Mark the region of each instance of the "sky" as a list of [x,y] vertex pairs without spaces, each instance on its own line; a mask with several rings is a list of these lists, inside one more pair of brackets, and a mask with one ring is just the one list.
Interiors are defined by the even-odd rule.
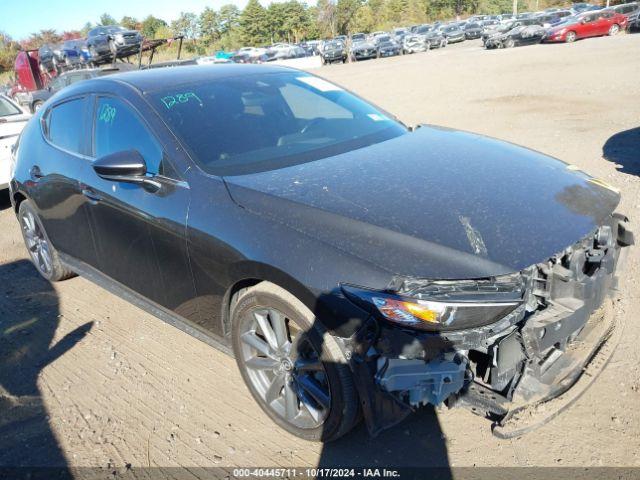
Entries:
[[[177,18],[181,11],[192,12],[198,14],[207,6],[217,9],[224,4],[232,3],[243,9],[248,0],[0,0],[0,31],[7,32],[13,39],[20,40],[27,37],[32,33],[47,28],[53,28],[59,31],[81,29],[87,21],[97,24],[100,15],[106,12],[119,21],[125,15],[141,19],[151,14],[168,22]],[[262,5],[267,5],[271,0],[261,0]]]

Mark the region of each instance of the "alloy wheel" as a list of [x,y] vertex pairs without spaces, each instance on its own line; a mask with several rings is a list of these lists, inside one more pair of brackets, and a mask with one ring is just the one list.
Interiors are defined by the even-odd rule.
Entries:
[[257,308],[250,311],[247,317],[241,323],[240,339],[241,347],[240,356],[241,364],[245,367],[250,382],[264,403],[273,411],[289,423],[299,428],[311,429],[322,425],[330,412],[331,396],[326,372],[318,354],[305,333],[293,320],[274,308]]
[[612,36],[616,35],[619,31],[619,26],[616,24],[615,24],[611,26],[609,30],[609,35]]
[[31,212],[26,212],[22,217],[22,227],[27,248],[34,263],[37,267],[45,276],[49,276],[52,272],[52,261],[51,250],[47,239],[39,223]]
[[576,33],[571,31],[566,34],[566,41],[567,43],[571,43],[575,41],[576,39]]

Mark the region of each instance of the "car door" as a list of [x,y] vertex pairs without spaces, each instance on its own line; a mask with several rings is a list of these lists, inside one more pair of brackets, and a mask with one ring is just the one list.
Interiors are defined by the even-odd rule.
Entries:
[[598,26],[596,22],[596,14],[591,14],[584,16],[580,25],[580,31],[578,35],[579,37],[584,38],[596,36],[598,35]]
[[96,95],[92,112],[93,138],[92,155],[93,159],[128,150],[137,150],[146,162],[148,175],[154,177],[161,188],[154,189],[138,184],[102,179],[89,162],[81,178],[82,193],[90,200],[90,215],[96,238],[99,268],[101,272],[146,298],[188,318],[195,315],[190,306],[195,291],[188,262],[186,242],[186,221],[190,198],[189,186],[181,178],[167,154],[167,150],[132,104],[123,98],[109,95]]
[[41,122],[42,135],[46,141],[42,143],[42,150],[31,153],[32,163],[29,174],[31,182],[30,195],[37,208],[46,231],[56,249],[86,263],[92,264],[97,260],[94,240],[84,206],[87,200],[81,193],[78,180],[80,174],[88,162],[88,140],[89,130],[86,126],[88,119],[88,98],[80,96],[55,103],[44,112]]
[[610,11],[606,11],[599,14],[595,23],[597,28],[597,35],[604,35],[608,34],[610,28],[613,23],[613,18],[614,14]]

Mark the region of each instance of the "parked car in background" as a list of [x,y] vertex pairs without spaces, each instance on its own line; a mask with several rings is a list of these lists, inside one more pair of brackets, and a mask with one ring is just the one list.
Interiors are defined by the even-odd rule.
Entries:
[[572,16],[574,14],[568,10],[555,10],[553,11],[540,14],[533,17],[538,24],[546,28],[548,28],[562,22],[564,18]]
[[61,46],[62,56],[66,66],[71,68],[80,66],[90,61],[91,57],[88,50],[86,42],[84,39],[74,39],[65,41]]
[[345,44],[343,40],[329,40],[323,44],[320,52],[321,60],[321,64],[330,64],[336,62],[340,62],[345,63],[347,59],[347,52]]
[[[304,49],[296,45],[285,43],[279,43],[281,44],[276,44],[266,49],[267,61],[285,60],[289,59],[300,58],[307,56],[307,54]],[[249,52],[261,51],[259,49],[250,49]],[[257,63],[255,62],[244,62],[247,63]],[[249,57],[251,57],[250,53]]]
[[592,4],[581,2],[577,2],[579,3],[573,3],[571,9],[576,13],[580,13],[591,10],[592,9],[597,6]]
[[440,28],[440,33],[447,39],[447,43],[455,43],[464,41],[466,39],[464,31],[455,25],[450,25],[448,26],[444,26]]
[[21,99],[32,114],[39,110],[44,103],[57,92],[66,87],[80,81],[120,72],[120,68],[93,68],[89,69],[83,69],[67,71],[52,79],[45,88],[26,93]]
[[350,57],[353,62],[357,61],[374,58],[378,57],[378,50],[375,44],[371,41],[364,39],[353,40],[350,48]]
[[60,46],[56,45],[44,44],[38,50],[38,61],[42,72],[52,72],[59,73],[64,62],[64,58],[61,51]]
[[[622,333],[615,315],[599,314],[609,307],[618,265],[624,275],[623,252],[634,242],[627,218],[617,211],[621,195],[611,186],[547,155],[481,135],[428,125],[410,129],[387,113],[326,80],[289,67],[228,65],[206,68],[197,66],[136,72],[79,83],[58,94],[28,123],[20,137],[9,194],[28,254],[40,275],[50,283],[80,274],[169,323],[231,354],[254,400],[277,425],[302,439],[328,442],[348,433],[362,417],[373,434],[395,425],[421,407],[467,407],[499,430],[505,421],[535,412],[534,426],[552,418],[568,405],[544,403],[571,389],[584,376],[595,377],[609,361],[617,342],[607,343],[613,331]],[[192,385],[205,397],[219,396],[236,403],[241,389],[202,392],[202,385]],[[203,410],[193,409],[189,422],[196,423]],[[605,401],[604,410],[616,407]]]
[[387,34],[382,35],[375,36],[375,44],[377,48],[378,52],[378,57],[386,57],[399,55],[403,52],[400,44],[399,44]]
[[405,36],[409,33],[410,33],[408,29],[406,28],[394,28],[392,32],[392,36],[394,41],[399,45],[402,45],[403,40]]
[[31,116],[30,114],[26,112],[14,101],[4,95],[0,95],[0,191],[4,191],[8,188],[11,177],[11,149],[22,130]]
[[129,56],[138,52],[144,37],[136,30],[130,30],[118,25],[112,25],[110,26],[101,26],[94,28],[88,32],[87,41],[87,47],[91,56],[91,60],[96,63],[102,63],[106,61],[111,61],[116,58],[121,58]]
[[464,27],[465,39],[469,40],[481,38],[483,30],[483,26],[479,23],[473,22],[468,22]]
[[429,44],[429,49],[445,48],[448,43],[447,37],[442,34],[443,33],[436,29],[432,29],[423,34],[424,38]]
[[355,33],[351,35],[351,42],[353,43],[360,42],[367,39],[367,35],[364,33]]
[[563,23],[549,30],[545,39],[546,42],[565,42],[570,43],[578,39],[607,35],[615,35],[621,30],[625,29],[628,24],[628,20],[625,15],[617,13],[610,9],[596,11],[583,13],[575,17],[575,20]]
[[430,50],[430,43],[427,39],[425,35],[415,34],[409,34],[404,37],[402,48],[404,54],[411,54],[419,52],[424,52]]
[[610,8],[616,13],[626,15],[628,19],[628,28],[640,28],[640,2],[632,2],[634,3],[629,3],[617,5]]
[[487,40],[492,37],[497,35],[501,35],[519,26],[528,23],[536,23],[531,19],[522,19],[520,20],[512,20],[502,23],[491,28],[487,28],[483,29],[481,38],[484,46],[486,44]]
[[539,25],[520,25],[504,33],[494,35],[487,39],[484,45],[486,49],[501,48],[511,48],[518,46],[530,45],[540,43],[544,38],[546,34],[546,29]]

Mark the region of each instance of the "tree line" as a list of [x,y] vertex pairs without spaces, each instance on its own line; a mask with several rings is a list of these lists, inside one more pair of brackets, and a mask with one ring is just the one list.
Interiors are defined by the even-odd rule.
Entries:
[[[447,19],[479,13],[492,14],[512,12],[513,0],[318,0],[315,6],[296,0],[270,3],[266,8],[257,0],[249,0],[244,9],[239,9],[235,4],[226,4],[217,9],[206,7],[201,13],[181,12],[177,19],[169,22],[151,15],[141,20],[126,15],[118,21],[108,13],[102,14],[96,23],[87,22],[81,29],[61,32],[54,29],[44,29],[19,42],[0,31],[0,72],[11,70],[17,52],[21,49],[35,49],[46,43],[55,44],[70,39],[85,37],[88,31],[95,26],[119,24],[127,28],[139,30],[146,38],[169,38],[180,35],[186,38],[185,48],[189,53],[206,54],[216,50],[235,50],[242,46],[264,46],[279,42],[299,42],[311,39],[331,38],[336,35],[360,32],[368,33],[374,31]],[[541,9],[551,6],[566,4],[564,0],[519,0],[520,11]]]

